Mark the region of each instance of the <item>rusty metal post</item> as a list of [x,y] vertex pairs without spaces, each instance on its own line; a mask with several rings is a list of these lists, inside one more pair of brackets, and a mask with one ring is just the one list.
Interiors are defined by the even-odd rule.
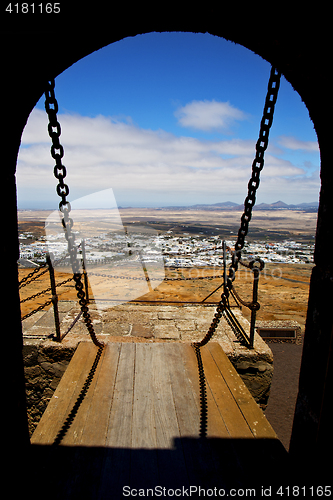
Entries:
[[85,241],[83,238],[81,242],[82,256],[82,266],[84,279],[85,291],[86,295],[86,299],[87,303],[89,303],[89,299],[88,282],[88,278],[85,265],[86,254],[85,251]]
[[[259,281],[260,271],[257,267],[253,267],[252,269],[254,282],[253,280],[253,296],[252,301],[253,303],[257,303],[258,297],[258,287]],[[254,340],[255,328],[256,316],[257,308],[253,307],[251,310],[250,332],[250,347],[253,348],[254,346]]]
[[54,269],[52,263],[50,254],[48,253],[46,256],[46,258],[49,270],[51,287],[52,297],[52,301],[54,313],[56,336],[55,340],[59,342],[61,341],[60,324],[59,316],[58,303],[58,299],[56,291],[56,285],[54,273]]
[[226,241],[224,240],[222,241],[223,255],[223,280],[224,292],[226,291],[227,281],[226,263]]

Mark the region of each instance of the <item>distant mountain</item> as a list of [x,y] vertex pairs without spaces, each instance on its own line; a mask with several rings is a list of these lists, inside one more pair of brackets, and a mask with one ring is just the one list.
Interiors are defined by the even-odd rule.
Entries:
[[298,207],[305,208],[317,208],[318,210],[319,202],[315,201],[315,202],[302,203],[302,204],[297,205]]
[[[181,206],[182,207],[174,207],[177,208],[182,208],[199,209],[203,209],[207,208],[210,209],[214,207],[216,208],[227,209],[232,209],[239,206],[238,204],[233,202],[228,201],[226,202],[219,203],[213,204],[197,204],[185,207]],[[173,208],[171,207],[166,207],[169,208]]]
[[218,203],[211,205],[211,206],[223,208],[233,208],[239,206],[238,204],[233,202],[227,201],[228,202]]
[[163,207],[163,209],[167,209],[174,210],[172,209],[183,210],[214,210],[218,209],[225,210],[232,210],[237,209],[241,206],[236,203],[228,201],[226,202],[219,203],[213,204],[197,204],[189,206],[169,206]]
[[263,203],[254,206],[254,210],[279,210],[283,209],[288,210],[309,210],[313,211],[314,210],[318,211],[318,202],[312,202],[297,204],[286,204],[286,203],[282,201],[278,201],[271,204],[267,204]]
[[260,210],[269,210],[282,209],[286,209],[290,208],[290,206],[282,201],[278,201],[272,204],[262,203],[254,207],[255,209]]
[[[318,210],[318,205],[319,205],[317,201],[298,204],[287,204],[280,200],[270,204],[266,203],[262,203],[255,205],[253,209],[256,210],[300,210],[313,212]],[[165,209],[192,210],[226,210],[239,211],[244,209],[244,205],[242,203],[241,205],[233,202],[228,201],[226,202],[211,204],[199,204],[188,206],[176,206],[162,207]]]

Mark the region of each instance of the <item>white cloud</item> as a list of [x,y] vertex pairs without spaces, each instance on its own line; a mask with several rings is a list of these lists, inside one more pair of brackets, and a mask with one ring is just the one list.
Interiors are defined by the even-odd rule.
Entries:
[[[63,162],[67,169],[66,181],[70,187],[70,196],[80,197],[109,187],[114,189],[121,205],[138,203],[152,205],[218,202],[228,199],[241,203],[246,195],[255,149],[254,141],[237,139],[222,141],[201,140],[190,137],[178,137],[162,130],[154,131],[140,128],[132,124],[130,120],[122,122],[111,117],[98,116],[94,118],[65,114],[58,117],[63,130],[60,140],[66,150]],[[33,110],[23,135],[17,170],[18,201],[23,200],[52,200],[52,207],[57,203],[55,188],[57,182],[53,175],[54,162],[50,155],[50,139],[47,132],[47,116],[42,110]],[[260,193],[272,193],[272,201],[281,198],[291,203],[283,194],[291,191],[286,184],[293,188],[298,202],[304,188],[312,200],[318,196],[319,180],[315,178],[310,182],[307,168],[300,168],[290,161],[276,157],[276,149],[272,144],[267,151],[260,189]]]
[[302,168],[293,165],[290,161],[275,157],[269,154],[266,154],[265,159],[263,174],[266,177],[274,178],[285,177],[291,178],[296,176],[300,177],[306,174],[306,171]]
[[292,136],[280,136],[278,142],[282,147],[293,150],[300,150],[318,152],[319,149],[318,142],[314,141],[303,141]]
[[234,107],[228,102],[219,102],[214,100],[210,101],[206,100],[202,101],[197,101],[195,100],[179,108],[175,111],[175,115],[180,125],[187,127],[205,131],[210,131],[214,129],[228,129],[236,120],[245,120],[247,115],[242,111]]

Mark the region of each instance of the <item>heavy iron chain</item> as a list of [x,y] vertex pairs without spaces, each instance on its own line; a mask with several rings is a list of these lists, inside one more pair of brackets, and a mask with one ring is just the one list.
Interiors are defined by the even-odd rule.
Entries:
[[200,438],[205,438],[207,434],[208,417],[207,394],[204,369],[201,355],[200,346],[194,343],[193,346],[197,360],[199,376],[200,405],[200,425],[199,434]]
[[[19,282],[19,289],[20,289],[28,285],[32,282],[38,279],[44,274],[49,271],[47,266],[46,268],[46,263],[36,268],[26,276]],[[36,275],[36,274],[40,272],[40,274]]]
[[256,199],[256,194],[260,181],[260,173],[264,166],[264,153],[268,145],[269,132],[273,121],[273,116],[279,88],[280,84],[281,72],[272,66],[268,84],[268,88],[262,118],[260,125],[259,137],[256,146],[256,154],[252,166],[252,174],[248,184],[248,194],[244,202],[244,212],[241,218],[241,223],[234,251],[232,255],[232,262],[228,271],[228,277],[225,281],[224,289],[211,325],[202,341],[195,344],[202,346],[206,344],[212,337],[222,316],[229,306],[229,294],[232,289],[235,276],[241,257],[241,250],[243,249],[248,231],[250,221],[252,216],[252,212]]
[[[48,287],[48,288],[41,291],[20,301],[20,303],[24,303],[25,302],[33,299],[46,293],[50,291],[52,291],[52,287]],[[59,287],[69,282],[74,278],[72,277],[69,278],[56,284],[57,287]]]
[[241,218],[241,223],[234,252],[232,258],[232,263],[229,269],[229,280],[234,281],[236,272],[238,268],[238,264],[241,258],[241,251],[244,247],[245,239],[248,233],[248,229],[256,199],[256,193],[260,183],[260,173],[264,166],[264,153],[267,149],[270,129],[272,125],[275,106],[279,90],[281,74],[276,68],[272,67],[268,84],[268,88],[260,127],[259,136],[256,146],[256,153],[252,165],[252,175],[248,184],[248,194],[244,202],[244,212]]
[[62,163],[62,159],[64,155],[64,147],[60,144],[61,126],[57,119],[58,105],[54,92],[55,84],[55,80],[47,81],[47,86],[45,92],[45,109],[49,117],[48,132],[52,141],[51,154],[56,163],[54,169],[54,175],[59,182],[56,188],[57,193],[61,199],[59,205],[59,209],[62,214],[62,223],[68,245],[68,251],[72,267],[75,285],[84,320],[92,340],[97,347],[103,348],[104,344],[97,339],[90,316],[81,279],[80,266],[77,257],[77,248],[75,244],[75,236],[72,231],[73,221],[70,217],[71,206],[67,198],[69,191],[69,187],[64,181],[66,174],[66,168]]
[[[47,262],[44,262],[21,280],[19,283],[19,289],[20,289],[28,285],[32,282],[38,279],[44,274],[49,271],[49,269],[47,265]],[[54,266],[58,265],[67,257],[67,253],[66,255],[62,257],[53,263]],[[36,276],[35,275],[40,272],[40,274]],[[31,278],[30,280],[28,279]]]
[[[233,288],[233,283],[241,257],[241,252],[244,246],[252,214],[252,210],[255,204],[256,198],[256,194],[260,181],[260,173],[264,166],[264,153],[268,145],[269,132],[273,121],[274,110],[280,84],[281,73],[276,68],[272,67],[268,84],[268,88],[264,108],[263,115],[260,126],[259,136],[256,146],[256,154],[252,166],[252,174],[248,184],[248,193],[244,203],[244,212],[241,218],[241,223],[234,251],[232,255],[232,262],[228,271],[228,277],[224,276],[224,289],[213,320],[204,338],[199,342],[192,343],[198,361],[200,391],[201,409],[200,436],[206,438],[207,418],[207,407],[206,384],[200,348],[208,343],[214,334],[223,314],[231,327],[238,338],[240,332],[236,321],[234,325],[234,319],[231,313],[229,303],[229,296],[230,292]],[[257,303],[251,305],[257,308]]]
[[[200,349],[203,345],[207,344],[214,334],[222,316],[227,310],[229,306],[228,298],[241,256],[241,250],[243,249],[256,198],[256,194],[260,181],[260,174],[264,165],[264,153],[268,145],[269,132],[272,124],[275,105],[279,88],[281,74],[276,68],[272,67],[268,86],[263,115],[260,126],[259,138],[256,144],[256,154],[252,166],[252,175],[248,184],[248,194],[244,203],[244,212],[241,218],[241,223],[232,259],[232,263],[229,268],[228,277],[211,325],[206,335],[201,342],[192,343],[198,361],[201,402],[201,419],[200,436],[205,438],[207,425],[207,407],[205,378]],[[97,339],[92,324],[88,310],[76,256],[75,237],[71,232],[73,221],[69,216],[71,208],[67,198],[69,191],[68,185],[63,182],[66,175],[66,170],[62,162],[64,151],[59,139],[61,132],[60,124],[57,120],[58,105],[54,93],[55,80],[48,82],[48,87],[45,93],[46,98],[45,107],[49,117],[48,131],[52,140],[51,155],[55,160],[54,175],[59,181],[56,191],[61,198],[59,209],[63,214],[62,224],[64,228],[74,276],[75,286],[85,321],[92,339],[99,348],[96,358],[97,364],[103,345]],[[56,440],[56,445],[60,442],[66,430],[67,424]],[[78,408],[74,406],[71,417],[73,418]],[[91,376],[97,367],[93,366]],[[83,388],[82,393],[86,392],[87,388]],[[87,380],[87,385],[90,386],[90,380]],[[79,397],[78,406],[82,403]]]
[[[157,278],[135,277],[116,275],[105,274],[99,273],[90,272],[89,274],[95,276],[110,278],[120,279],[124,280],[147,281],[160,281],[160,278]],[[223,275],[213,275],[211,276],[191,277],[185,278],[187,277],[171,278],[164,278],[164,281],[189,281],[200,280],[223,278]]]
[[28,318],[34,314],[42,310],[46,307],[52,303],[52,299],[49,300],[45,302],[45,303],[41,305],[37,308],[35,310],[31,311],[22,317],[21,320],[22,321]]

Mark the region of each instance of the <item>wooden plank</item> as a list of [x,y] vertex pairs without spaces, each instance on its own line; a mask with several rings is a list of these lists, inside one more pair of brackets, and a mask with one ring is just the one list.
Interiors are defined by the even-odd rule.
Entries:
[[173,368],[169,363],[169,359],[165,354],[166,344],[155,344],[154,346],[151,371],[152,375],[152,384],[156,431],[157,458],[158,466],[159,484],[167,485],[170,484],[175,489],[188,486],[186,466],[184,454],[181,446],[175,446],[175,439],[179,439],[180,434],[175,406],[171,387],[170,372]]
[[[195,443],[188,443],[188,447],[192,449],[195,453],[191,465],[196,475],[197,481],[200,485],[205,485],[209,489],[213,483],[216,487],[227,489],[227,481],[230,479],[235,479],[234,465],[238,458],[233,447],[233,441],[223,419],[214,397],[214,395],[207,380],[206,365],[204,365],[204,369],[206,381],[207,407],[207,439],[199,440]],[[197,357],[192,346],[188,345],[183,345],[183,354],[187,371],[187,376],[193,387],[193,394],[200,409],[199,386],[199,377]],[[240,410],[234,405],[236,412]],[[230,481],[233,485],[238,483]],[[226,473],[221,475],[222,470]]]
[[189,344],[180,344],[180,350],[185,370],[185,376],[188,381],[195,403],[197,410],[200,415],[200,399],[199,378],[197,361],[195,353],[193,347]]
[[97,349],[92,343],[86,342],[82,342],[78,346],[71,361],[62,378],[45,411],[31,439],[31,443],[46,444],[52,444],[56,436],[73,406],[79,394],[97,353]]
[[[107,433],[117,447],[116,433],[122,426],[122,438],[127,442],[125,446],[150,448],[154,447],[167,448],[171,446],[172,436],[196,435],[199,431],[200,406],[197,362],[193,348],[188,344],[171,344],[179,347],[169,347],[165,344],[146,344],[130,345],[110,344],[104,351],[88,393],[80,408],[78,413],[62,444],[70,444],[105,445]],[[248,431],[255,437],[276,437],[275,433],[219,345],[215,343],[210,343],[201,349],[207,383],[208,425],[208,437],[251,437]],[[82,387],[92,365],[97,350],[89,341],[80,344],[32,438],[32,442],[45,443],[52,443],[72,407]],[[117,385],[115,405],[111,413],[112,430],[107,430],[120,349],[122,349],[122,360]],[[134,433],[129,443],[128,439],[129,431],[125,429],[125,422],[132,422],[132,410],[136,424],[129,426]],[[127,418],[120,417],[118,423],[118,416],[123,414],[122,404],[127,407]],[[155,421],[158,423],[159,434],[155,430]],[[130,383],[130,373],[135,379]],[[155,391],[164,396],[158,398]],[[137,349],[136,362],[133,358]],[[133,409],[130,407],[134,396]],[[173,383],[173,388],[169,388],[169,383]],[[176,410],[175,399],[179,403]],[[127,363],[131,365],[128,372]],[[126,396],[121,393],[124,389]]]
[[[237,485],[239,479],[235,473],[235,464],[237,464],[239,459],[234,443],[253,437],[247,424],[244,420],[232,395],[230,389],[217,369],[214,369],[214,362],[209,352],[207,357],[207,346],[201,347],[201,355],[205,374],[207,394],[208,414],[208,418],[207,437],[213,439],[209,441],[212,451],[209,463],[215,478],[219,478],[221,488],[227,489],[233,486]],[[222,477],[221,473],[222,469],[224,473]],[[225,362],[229,363],[228,357]]]
[[[207,437],[217,437],[224,438],[229,437],[229,433],[218,407],[212,393],[210,386],[206,382],[207,408],[208,412],[207,431]],[[188,378],[193,388],[193,394],[200,412],[200,397],[199,376],[197,359],[193,347],[189,345],[183,345],[182,349],[184,356],[184,360],[187,371]],[[205,373],[206,377],[206,371],[204,367]]]
[[261,410],[252,397],[244,383],[226,356],[219,344],[215,343],[211,343],[206,346],[208,351],[214,359],[215,363],[226,383],[229,387],[240,410],[240,411],[251,430],[252,435],[257,438],[269,438],[278,439],[276,434]]
[[156,431],[154,411],[152,384],[152,367],[153,345],[138,343],[136,347],[135,367],[134,378],[133,414],[132,438],[131,449],[139,448],[141,449],[145,448],[149,449],[156,448]]
[[174,367],[168,366],[168,361],[165,356],[165,344],[154,344],[151,370],[152,386],[152,392],[156,429],[156,444],[159,449],[173,449],[173,439],[180,436],[175,406],[171,386],[169,369]]
[[190,348],[190,345],[174,343],[172,344],[165,344],[164,349],[165,358],[170,367],[170,378],[174,403],[178,422],[180,437],[199,437],[200,417],[199,409],[195,398],[194,397],[193,392],[184,363],[184,346]]
[[140,343],[135,344],[136,348],[134,379],[133,414],[131,453],[131,465],[130,483],[133,488],[154,488],[158,475],[157,447],[153,389],[152,382],[152,362],[155,349],[153,344],[147,344]]
[[[235,386],[235,380],[232,380],[232,386],[231,388],[224,379],[209,351],[207,346],[201,347],[201,353],[206,380],[215,401],[216,405],[228,431],[230,437],[239,439],[252,437],[252,433],[250,429],[239,410],[239,407],[234,397],[233,391],[232,387]],[[220,362],[228,365],[230,362],[227,357]],[[236,383],[239,377],[238,373]]]
[[75,419],[70,430],[72,436],[72,443],[87,446],[104,446],[105,444],[111,409],[120,350],[120,343],[110,343],[105,346],[91,385]]
[[[105,346],[97,369],[94,378],[84,401],[80,408],[79,413],[73,424],[75,427],[78,438],[76,440],[75,444],[87,447],[95,447],[90,449],[89,454],[82,454],[82,449],[78,448],[71,465],[72,476],[80,478],[81,472],[87,468],[87,461],[89,461],[88,469],[90,477],[95,479],[87,484],[80,481],[75,485],[75,491],[78,497],[94,498],[98,498],[98,491],[100,483],[100,477],[102,473],[106,457],[106,453],[102,453],[101,449],[105,444],[112,403],[120,349],[120,343],[112,343]],[[83,406],[86,401],[88,406]]]
[[134,373],[135,353],[135,343],[123,343],[121,347],[119,358],[118,367],[111,412],[109,422],[108,431],[105,444],[107,446],[123,448],[130,448],[132,443],[131,432],[132,434],[132,416],[133,394]]
[[[207,393],[208,421],[207,435],[208,439],[195,438],[185,439],[181,441],[185,456],[190,484],[199,484],[204,487],[211,488],[212,483],[215,487],[223,488],[227,485],[221,475],[221,470],[229,467],[224,457],[228,456],[228,462],[232,452],[228,443],[219,439],[228,436],[227,430],[220,415],[214,400],[206,383]],[[192,389],[193,397],[196,403],[197,410],[201,416],[199,377],[198,364],[196,355],[192,346],[188,344],[181,344],[180,349],[185,369],[185,377],[188,381]],[[223,450],[221,454],[221,447],[216,447],[216,442],[223,443]],[[199,434],[200,427],[196,430]],[[223,457],[221,464],[221,456]]]
[[187,475],[186,479],[189,484],[195,484],[200,483],[201,472],[205,470],[205,459],[201,447],[201,440],[199,439],[200,421],[200,412],[197,403],[197,396],[195,397],[193,393],[193,387],[189,380],[184,358],[184,350],[187,351],[192,348],[186,344],[173,343],[165,345],[164,350],[166,361],[170,367],[170,378],[173,397],[177,418],[180,436],[180,440],[176,444],[182,451],[185,459]]
[[[100,359],[95,371],[93,379],[92,379],[87,392],[79,407],[77,412],[70,426],[62,440],[60,445],[70,445],[68,446],[83,444],[81,439],[90,439],[86,432],[84,432],[86,420],[89,413],[92,401],[92,397],[95,389],[97,379],[101,368],[102,360],[106,351],[103,349]],[[82,382],[81,387],[81,391],[87,379],[87,376]],[[92,362],[87,374],[88,375],[93,365],[95,358]],[[91,348],[95,350],[93,345]]]
[[105,444],[108,447],[105,452],[105,456],[101,471],[100,490],[97,498],[108,498],[111,492],[115,498],[121,498],[121,492],[124,485],[130,484],[130,473],[132,430],[132,415],[134,380],[135,354],[135,343],[121,343],[111,410]]

